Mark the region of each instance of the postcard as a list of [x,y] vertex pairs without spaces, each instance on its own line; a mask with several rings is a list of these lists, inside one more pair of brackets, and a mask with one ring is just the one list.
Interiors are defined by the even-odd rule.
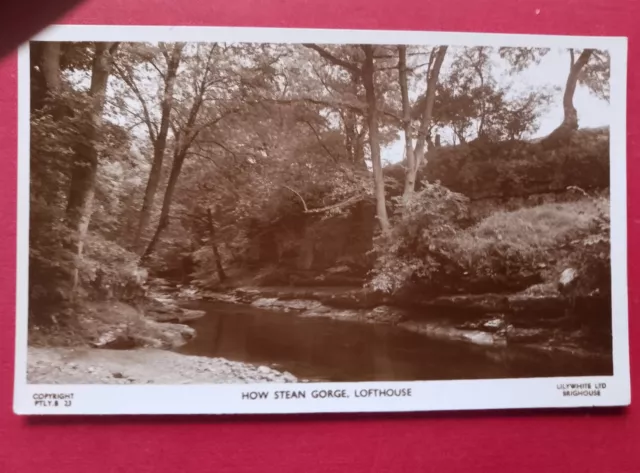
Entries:
[[21,47],[18,54],[19,136],[18,162],[17,317],[14,412],[27,415],[146,414],[218,414],[424,411],[623,406],[630,404],[628,329],[626,206],[626,38],[392,31],[132,26],[52,26]]

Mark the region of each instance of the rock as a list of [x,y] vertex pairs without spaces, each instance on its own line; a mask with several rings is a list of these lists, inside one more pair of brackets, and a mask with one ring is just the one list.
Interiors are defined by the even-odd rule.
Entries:
[[449,324],[437,323],[429,323],[410,321],[400,323],[399,326],[411,331],[435,338],[449,340],[457,340],[466,341],[481,345],[493,345],[497,343],[493,335],[485,331],[471,330],[463,330]]
[[442,296],[434,299],[419,302],[420,307],[433,308],[446,308],[467,311],[473,311],[478,313],[495,312],[505,312],[509,310],[509,300],[507,296],[500,294],[469,294],[463,295]]
[[370,321],[377,323],[389,323],[391,324],[399,322],[405,318],[405,313],[403,310],[389,306],[380,306],[373,309],[370,313]]
[[327,273],[334,274],[346,273],[350,271],[349,267],[345,265],[334,267],[333,267],[326,270]]
[[186,325],[170,323],[163,323],[152,321],[146,321],[145,326],[139,329],[136,338],[140,346],[152,346],[158,348],[173,349],[182,346],[188,341],[192,339],[196,336],[196,330]]
[[155,305],[147,309],[147,313],[157,317],[158,316],[162,316],[168,314],[170,317],[174,313],[181,310],[178,306],[172,305]]
[[128,334],[113,332],[106,332],[105,334],[101,335],[99,339],[92,344],[95,348],[119,350],[125,350],[135,348],[137,344],[134,338],[130,337]]
[[324,294],[318,295],[318,299],[324,304],[333,307],[341,309],[374,309],[389,302],[389,298],[385,295],[374,291],[362,290],[355,290],[341,293],[328,295]]
[[194,300],[199,298],[200,297],[197,289],[188,287],[186,288],[181,288],[179,293],[179,297],[182,299],[189,300]]
[[281,301],[280,301],[276,298],[259,298],[250,303],[252,306],[260,308],[267,308],[267,309],[275,307],[279,307]]
[[526,329],[520,328],[509,327],[506,334],[508,343],[528,343],[549,342],[549,331],[543,329],[535,328]]
[[182,313],[179,317],[179,323],[182,323],[187,321],[191,321],[202,317],[206,315],[206,312],[202,310],[182,309]]
[[273,371],[271,369],[265,366],[259,366],[257,371],[263,374],[269,374]]
[[254,307],[277,310],[283,310],[287,311],[291,310],[300,311],[311,310],[320,308],[323,305],[319,302],[314,300],[281,300],[277,298],[259,298],[251,303]]
[[210,292],[205,292],[200,294],[199,298],[203,300],[210,301],[216,301],[232,303],[239,303],[241,302],[238,296],[233,294],[229,294]]
[[501,328],[503,327],[504,323],[503,319],[501,317],[497,317],[497,318],[492,319],[485,322],[482,325],[483,328],[489,331],[493,331],[493,332],[497,331]]
[[579,276],[578,271],[573,268],[567,268],[562,272],[558,282],[558,291],[562,294],[566,294],[570,292],[576,285],[578,277]]

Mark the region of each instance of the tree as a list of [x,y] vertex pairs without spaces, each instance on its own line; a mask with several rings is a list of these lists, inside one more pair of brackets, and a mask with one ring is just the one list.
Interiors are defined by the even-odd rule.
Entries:
[[61,79],[60,61],[61,57],[61,46],[59,42],[42,42],[40,65],[48,93],[55,93],[60,89],[62,80]]
[[[118,47],[118,43],[95,43],[95,48],[87,106],[83,112],[81,133],[83,138],[77,142],[74,150],[73,165],[69,194],[66,212],[68,225],[74,233],[74,245],[77,259],[81,259],[84,242],[91,218],[92,213],[99,153],[97,145],[104,107],[107,84],[113,63],[113,57]],[[78,282],[78,271],[76,267],[73,278],[73,286],[76,287]]]
[[208,208],[207,213],[209,232],[209,239],[212,250],[212,253],[214,257],[214,262],[216,267],[216,271],[220,282],[224,282],[227,278],[223,268],[220,254],[218,248],[216,234],[212,213],[210,208]]
[[562,124],[560,126],[565,129],[572,131],[578,129],[578,115],[573,103],[573,99],[580,75],[582,71],[589,61],[593,53],[593,49],[586,49],[582,51],[576,61],[574,49],[570,49],[570,67],[563,97],[563,106],[564,116]]
[[[176,43],[172,45],[160,43],[157,48],[159,53],[148,47],[133,45],[130,59],[120,67],[116,67],[119,76],[127,85],[139,101],[142,112],[141,120],[147,128],[149,139],[153,147],[153,158],[134,240],[134,247],[140,249],[141,239],[144,232],[149,223],[151,215],[151,210],[160,181],[171,117],[175,84],[185,43]],[[136,76],[136,70],[139,60],[143,60],[159,72],[161,93],[159,98],[160,104],[159,124],[152,116],[152,112],[143,92],[138,84],[139,80]],[[163,71],[157,63],[160,54],[164,60],[166,66]]]
[[[442,46],[432,49],[429,55],[427,74],[427,85],[423,100],[415,108],[410,105],[408,87],[407,50],[406,46],[398,46],[399,59],[398,63],[399,79],[402,100],[403,120],[403,126],[405,138],[405,153],[407,165],[403,198],[405,204],[410,200],[415,191],[416,177],[424,158],[425,150],[430,131],[439,74],[447,51],[447,46]],[[416,138],[415,149],[413,143],[414,139],[413,127],[411,118],[412,110],[419,115],[418,129]]]
[[380,138],[379,107],[376,91],[376,69],[374,59],[376,52],[376,47],[372,45],[360,45],[362,54],[352,53],[354,60],[350,58],[346,59],[338,56],[327,49],[317,45],[311,44],[305,46],[316,51],[320,56],[332,64],[341,68],[350,74],[353,81],[362,81],[365,92],[366,108],[365,114],[367,123],[369,148],[373,172],[374,194],[376,202],[376,212],[379,225],[383,234],[388,234],[390,230],[390,224],[387,212],[384,182],[384,177],[382,169]]
[[377,216],[383,235],[387,235],[390,230],[390,225],[387,213],[383,174],[380,151],[378,112],[375,83],[374,46],[370,45],[363,45],[362,48],[364,52],[365,56],[361,71],[364,87],[366,92],[367,108],[367,118],[369,134],[369,143],[372,163]]
[[[218,44],[197,45],[189,58],[189,69],[186,80],[189,84],[184,96],[176,99],[181,105],[178,109],[172,125],[174,138],[172,166],[164,196],[159,219],[156,229],[143,254],[141,260],[146,261],[154,251],[162,233],[168,227],[170,210],[177,183],[185,160],[189,155],[194,144],[202,134],[211,133],[222,121],[246,108],[246,102],[252,102],[252,98],[247,96],[247,90],[260,86],[265,80],[263,64],[254,64],[248,67],[244,66],[239,51],[243,47],[234,47]],[[251,59],[245,56],[245,60]]]
[[446,79],[439,85],[434,110],[434,120],[441,127],[449,127],[459,143],[463,144],[476,139],[493,141],[521,139],[536,131],[539,125],[539,118],[550,104],[554,91],[548,88],[537,88],[533,90],[523,90],[504,80],[497,82],[495,68],[500,58],[506,62],[512,76],[516,75],[540,61],[548,51],[534,48],[500,48],[499,53],[484,47],[458,49]]
[[[191,105],[188,109],[186,122],[174,124],[174,144],[172,165],[168,183],[164,195],[159,221],[155,231],[142,256],[143,261],[148,258],[155,249],[162,232],[169,224],[169,214],[174,192],[183,164],[189,150],[199,131],[196,126],[206,93],[211,85],[211,75],[214,65],[214,56],[220,45],[214,44],[207,47],[198,47],[194,59],[194,66],[191,72],[192,76]],[[206,50],[203,57],[200,50]]]
[[593,49],[586,49],[579,51],[569,48],[570,65],[563,96],[563,121],[559,126],[548,138],[561,138],[578,129],[579,125],[578,114],[573,102],[576,89],[579,84],[583,84],[593,93],[600,98],[608,100],[609,90],[609,55],[605,52],[598,51]]

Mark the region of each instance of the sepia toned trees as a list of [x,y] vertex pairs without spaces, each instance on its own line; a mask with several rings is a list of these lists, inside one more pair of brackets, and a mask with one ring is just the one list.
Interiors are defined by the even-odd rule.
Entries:
[[[531,137],[538,129],[540,117],[556,97],[551,89],[516,90],[498,76],[508,68],[513,77],[539,63],[548,52],[543,49],[388,45],[287,45],[200,43],[32,43],[31,289],[34,299],[58,304],[80,297],[91,297],[94,285],[121,286],[145,268],[162,274],[182,260],[196,260],[198,276],[207,281],[228,282],[256,248],[258,237],[274,228],[286,227],[294,219],[351,218],[373,208],[381,243],[375,249],[375,258],[395,257],[390,248],[409,233],[394,230],[411,227],[406,219],[418,213],[442,230],[443,222],[435,214],[442,210],[457,215],[462,200],[437,186],[424,189],[418,180],[428,155],[446,135],[446,144],[516,141]],[[570,51],[571,63],[563,98],[564,128],[577,129],[577,113],[572,103],[576,87],[583,85],[602,98],[608,97],[608,56],[601,51]],[[391,146],[402,142],[405,156],[392,156],[402,168],[402,179],[391,177],[383,158]]]

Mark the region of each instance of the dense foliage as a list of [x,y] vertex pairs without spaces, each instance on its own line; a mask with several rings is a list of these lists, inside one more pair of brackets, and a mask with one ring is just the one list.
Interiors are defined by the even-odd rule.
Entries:
[[[194,43],[32,43],[30,285],[32,320],[41,323],[60,313],[77,313],[85,300],[116,299],[133,303],[142,302],[148,275],[206,288],[258,283],[258,276],[273,268],[288,274],[302,271],[327,284],[334,280],[369,282],[377,289],[392,292],[416,285],[436,292],[451,291],[457,280],[468,290],[490,290],[510,284],[520,286],[542,276],[551,282],[561,268],[571,264],[592,278],[585,286],[605,288],[608,237],[606,199],[591,195],[608,187],[608,132],[575,130],[550,140],[532,141],[543,115],[559,96],[554,88],[521,89],[517,75],[537,66],[549,51],[526,48],[474,48],[437,46],[305,45]],[[469,213],[478,198],[565,192],[568,187],[578,187],[582,200],[507,212],[503,209],[479,222]],[[578,54],[570,50],[571,70],[567,81],[607,99],[608,60],[605,53],[586,50]],[[404,141],[404,160],[390,167],[385,161],[387,148]],[[565,116],[573,114],[565,92]]]
[[428,183],[419,195],[428,205],[421,205],[404,214],[394,228],[393,243],[385,247],[386,251],[378,260],[372,283],[374,288],[385,291],[396,291],[409,287],[427,294],[500,292],[523,290],[535,284],[546,284],[545,292],[554,293],[561,273],[567,268],[573,268],[583,275],[578,291],[582,294],[609,291],[609,226],[608,199],[587,197],[575,202],[542,205],[509,212],[501,210],[473,225],[465,227],[465,199],[461,196]]
[[549,192],[562,192],[572,185],[588,191],[609,188],[609,136],[608,129],[601,130],[582,130],[573,133],[568,140],[556,146],[550,147],[544,141],[530,142],[525,141],[489,142],[480,141],[461,146],[436,149],[428,155],[427,165],[423,176],[431,181],[438,181],[451,189],[476,199],[491,197],[511,197]]

